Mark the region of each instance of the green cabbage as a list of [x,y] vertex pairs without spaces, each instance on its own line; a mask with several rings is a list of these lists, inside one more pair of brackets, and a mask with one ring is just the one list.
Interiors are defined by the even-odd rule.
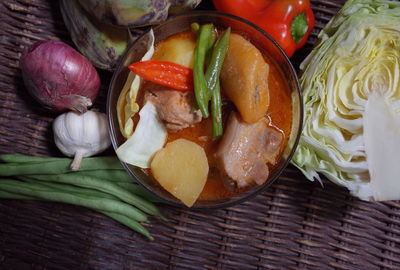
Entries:
[[116,153],[119,159],[124,162],[142,168],[150,168],[150,164],[153,157],[156,152],[162,149],[167,139],[167,130],[164,124],[158,115],[156,107],[153,103],[148,101],[139,112],[140,118],[138,123],[132,136],[116,149]]
[[[320,180],[320,173],[335,183],[347,187],[353,195],[366,200],[374,200],[394,199],[376,195],[375,189],[377,185],[384,187],[384,175],[379,175],[379,179],[373,179],[371,172],[375,172],[377,164],[372,160],[384,160],[380,164],[388,164],[393,155],[386,155],[380,151],[366,151],[364,123],[369,122],[369,138],[378,138],[378,132],[392,143],[400,145],[400,10],[400,2],[378,0],[349,0],[320,33],[318,44],[301,65],[302,75],[300,79],[304,101],[304,123],[302,135],[292,163],[301,170],[308,179],[312,180],[316,179]],[[380,119],[387,122],[383,115],[392,115],[391,126],[393,130],[389,139],[385,137],[386,131],[378,128],[388,126],[383,124],[374,126],[371,119]],[[366,118],[366,106],[369,101],[371,110],[375,109],[371,96],[379,96],[378,100],[382,106],[375,106],[379,111]],[[372,150],[377,150],[378,144],[374,142]],[[385,171],[381,167],[378,172]],[[400,190],[397,193],[400,200]]]
[[[142,78],[141,78],[131,71],[130,71],[124,85],[118,98],[117,105],[117,113],[120,130],[123,136],[127,139],[131,137],[134,131],[134,123],[133,118],[136,113],[140,110],[139,106],[136,102],[137,94],[139,90],[140,86],[142,82]],[[151,59],[155,51],[154,44],[155,39],[153,30],[151,29],[148,34],[149,38],[147,46],[148,46],[148,50],[141,59],[141,61],[145,61]]]

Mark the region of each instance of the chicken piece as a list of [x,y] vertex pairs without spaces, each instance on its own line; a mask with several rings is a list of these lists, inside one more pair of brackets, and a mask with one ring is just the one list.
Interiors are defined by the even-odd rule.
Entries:
[[151,87],[146,87],[147,91],[144,97],[144,103],[147,101],[151,101],[155,106],[160,117],[165,123],[168,130],[177,131],[191,126],[201,121],[202,117],[200,110],[194,110],[195,102],[194,97],[192,92],[184,91],[179,91],[171,89],[166,89],[166,87],[161,85],[151,84]]
[[267,163],[274,164],[277,162],[283,141],[284,135],[273,127],[269,125],[269,119],[263,118],[257,122],[252,124],[245,123],[240,117],[238,113],[232,112],[228,121],[226,130],[215,154],[216,162],[219,171],[224,175],[226,187],[231,190],[235,188],[242,188],[255,183],[259,185],[263,184],[267,180],[269,173],[269,169]]
[[274,128],[270,126],[268,126],[268,127],[264,134],[267,141],[264,146],[262,156],[263,161],[268,163],[272,165],[275,165],[278,159],[281,149],[282,144],[284,139],[284,137],[283,133]]

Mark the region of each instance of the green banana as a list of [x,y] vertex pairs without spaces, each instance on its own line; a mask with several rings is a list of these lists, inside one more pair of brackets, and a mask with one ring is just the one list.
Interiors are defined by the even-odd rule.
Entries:
[[78,0],[60,0],[60,6],[63,19],[73,41],[79,51],[83,54],[98,68],[109,70],[113,70],[119,58],[124,52],[130,42],[133,38],[128,28],[115,27],[98,21],[87,13],[80,5]]

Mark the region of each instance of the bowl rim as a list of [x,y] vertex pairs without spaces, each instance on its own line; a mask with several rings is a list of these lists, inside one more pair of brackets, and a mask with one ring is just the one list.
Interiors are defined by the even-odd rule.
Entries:
[[116,137],[120,131],[114,129],[114,121],[112,116],[115,114],[114,109],[111,105],[112,96],[113,92],[112,89],[116,81],[118,72],[124,67],[124,64],[130,52],[137,42],[151,31],[151,29],[157,29],[168,23],[181,17],[194,16],[218,16],[239,21],[253,28],[271,41],[281,54],[294,80],[295,89],[291,92],[296,92],[299,100],[298,123],[298,130],[291,149],[285,161],[282,162],[279,169],[275,172],[274,176],[270,178],[257,189],[252,192],[250,191],[258,186],[255,186],[242,193],[249,193],[232,201],[228,201],[211,205],[203,205],[188,207],[180,202],[168,199],[154,191],[142,182],[142,180],[133,173],[128,164],[120,160],[121,163],[131,178],[156,197],[161,199],[163,203],[184,209],[197,210],[206,210],[221,209],[240,204],[253,198],[267,189],[278,179],[289,164],[297,148],[300,139],[303,126],[304,110],[303,98],[298,75],[292,63],[287,55],[281,47],[269,34],[259,27],[246,19],[230,14],[222,12],[210,10],[193,10],[171,16],[165,21],[152,26],[141,34],[132,42],[128,46],[123,54],[118,61],[113,73],[112,78],[109,84],[108,89],[106,106],[106,110],[109,134],[114,151],[119,147]]

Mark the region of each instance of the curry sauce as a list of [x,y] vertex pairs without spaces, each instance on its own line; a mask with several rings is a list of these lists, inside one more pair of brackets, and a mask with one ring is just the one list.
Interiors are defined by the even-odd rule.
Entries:
[[[215,200],[231,196],[236,193],[239,193],[248,188],[231,191],[225,188],[223,180],[217,169],[215,169],[215,161],[214,155],[220,140],[213,140],[212,135],[212,121],[210,117],[190,127],[177,131],[168,131],[167,143],[182,138],[192,141],[203,147],[207,156],[210,169],[207,181],[203,190],[199,198],[201,200]],[[270,124],[283,133],[285,140],[285,145],[290,133],[291,127],[292,111],[291,92],[282,72],[276,63],[264,54],[264,59],[269,65],[268,83],[270,102],[268,110],[265,116],[271,120]],[[138,93],[138,103],[143,107],[143,92],[146,87],[146,83]],[[190,32],[184,32],[176,35],[191,36]],[[150,170],[146,168],[145,173],[152,177]],[[223,93],[225,89],[221,89],[223,101],[225,98]],[[158,47],[156,46],[155,54],[158,54]],[[230,111],[224,111],[225,117]],[[134,122],[137,122],[137,117]],[[231,110],[235,108],[232,106]]]

